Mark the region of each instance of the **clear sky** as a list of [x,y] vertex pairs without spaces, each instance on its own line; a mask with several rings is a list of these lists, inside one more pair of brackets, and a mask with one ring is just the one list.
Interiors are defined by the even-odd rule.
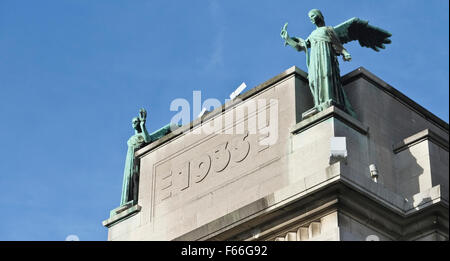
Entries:
[[107,229],[100,224],[120,202],[122,178],[128,138],[132,135],[131,118],[137,115],[140,106],[148,109],[147,127],[151,132],[168,123],[175,113],[169,110],[170,102],[176,98],[184,98],[191,102],[193,90],[202,90],[202,99],[215,98],[222,101],[244,81],[250,89],[294,65],[306,71],[305,54],[284,46],[279,34],[284,23],[289,22],[288,32],[305,39],[314,28],[306,14],[312,8],[322,9],[327,25],[336,25],[354,16],[361,18],[392,33],[392,45],[377,53],[354,42],[346,45],[354,60],[348,63],[341,62],[341,73],[346,74],[361,65],[445,121],[449,119],[449,10],[448,0],[306,1],[259,1],[169,0],[159,1],[67,0],[41,1],[0,0],[0,12],[0,240],[63,240],[72,233],[82,240],[107,240]]

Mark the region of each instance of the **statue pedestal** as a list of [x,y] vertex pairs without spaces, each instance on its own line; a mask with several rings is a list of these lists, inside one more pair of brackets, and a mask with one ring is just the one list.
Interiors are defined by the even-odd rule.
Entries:
[[314,107],[310,109],[303,113],[302,114],[302,120],[304,120],[311,117],[312,116],[318,113],[319,111],[317,107]]
[[110,218],[130,208],[134,205],[133,202],[134,204],[133,200],[132,200],[128,202],[123,205],[116,208],[111,211],[110,212]]
[[125,219],[131,217],[131,216],[136,214],[141,210],[141,206],[140,206],[136,204],[133,205],[133,201],[130,201],[126,203],[126,204],[115,209],[110,212],[110,218],[102,222],[103,226],[108,227],[109,227],[117,222]]

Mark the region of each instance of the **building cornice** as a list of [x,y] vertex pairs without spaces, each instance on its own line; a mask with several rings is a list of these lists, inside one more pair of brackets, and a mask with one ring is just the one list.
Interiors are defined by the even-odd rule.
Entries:
[[448,133],[449,131],[449,124],[432,113],[390,85],[363,67],[360,67],[355,70],[341,77],[344,86],[358,79],[362,78],[370,82],[375,86],[397,100],[401,103],[417,113],[427,120],[443,130]]
[[429,140],[431,141],[443,149],[447,151],[449,151],[449,143],[448,139],[445,138],[428,129],[423,130],[409,137],[404,139],[400,142],[394,145],[393,144],[393,149],[394,153],[398,153],[420,142],[425,140]]

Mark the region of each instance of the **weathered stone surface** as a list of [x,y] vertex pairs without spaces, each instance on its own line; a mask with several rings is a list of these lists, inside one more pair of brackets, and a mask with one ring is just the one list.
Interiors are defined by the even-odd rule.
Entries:
[[[129,218],[117,221],[109,227],[109,240],[277,240],[281,241],[306,240],[365,240],[372,235],[382,240],[448,240],[448,125],[363,68],[358,69],[343,77],[345,91],[357,115],[356,119],[337,108],[331,107],[302,121],[302,114],[312,107],[312,100],[309,92],[305,73],[293,67],[279,75],[239,96],[240,101],[232,101],[136,152],[141,161],[139,196],[138,202],[142,209]],[[348,154],[344,161],[330,162],[330,141],[331,137],[345,137]],[[222,121],[222,134],[201,132],[213,128],[212,122]],[[371,179],[369,167],[375,163],[379,175],[376,183]],[[253,108],[255,100],[278,101]],[[245,125],[243,133],[226,132]],[[276,142],[272,144],[260,143],[276,136]],[[276,106],[276,117],[269,117]]]

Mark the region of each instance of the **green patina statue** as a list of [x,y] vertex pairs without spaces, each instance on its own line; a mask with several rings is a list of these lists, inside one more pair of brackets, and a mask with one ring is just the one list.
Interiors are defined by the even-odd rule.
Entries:
[[[308,75],[309,85],[314,101],[314,111],[321,111],[332,105],[339,107],[354,117],[356,116],[343,90],[340,76],[339,63],[336,56],[342,55],[344,61],[351,61],[351,56],[342,45],[353,40],[358,40],[361,46],[369,47],[376,51],[380,48],[385,49],[384,44],[391,44],[390,33],[382,29],[369,25],[367,21],[361,20],[357,18],[353,18],[335,27],[325,26],[325,21],[321,11],[317,9],[310,10],[308,15],[312,23],[316,25],[316,28],[306,40],[295,37],[290,37],[287,32],[287,22],[281,30],[281,36],[285,41],[285,46],[289,45],[298,51],[305,51],[308,70]],[[307,51],[310,47],[310,52]]]
[[123,180],[122,193],[120,206],[128,204],[133,204],[137,202],[137,198],[139,173],[139,165],[135,158],[134,154],[136,149],[147,143],[151,143],[151,137],[147,131],[145,124],[146,120],[147,113],[145,109],[141,108],[139,113],[139,117],[134,117],[132,120],[132,126],[136,133],[127,140],[128,149],[125,164],[124,175]]
[[[141,108],[138,117],[134,117],[132,120],[132,126],[136,133],[127,140],[128,149],[125,164],[123,180],[121,200],[119,209],[123,206],[131,206],[136,204],[138,199],[139,175],[139,161],[135,158],[134,154],[136,150],[147,144],[155,141],[163,137],[180,126],[176,124],[168,124],[165,126],[150,134],[148,132],[145,125],[147,114],[145,109]],[[116,214],[113,210],[112,215]]]

